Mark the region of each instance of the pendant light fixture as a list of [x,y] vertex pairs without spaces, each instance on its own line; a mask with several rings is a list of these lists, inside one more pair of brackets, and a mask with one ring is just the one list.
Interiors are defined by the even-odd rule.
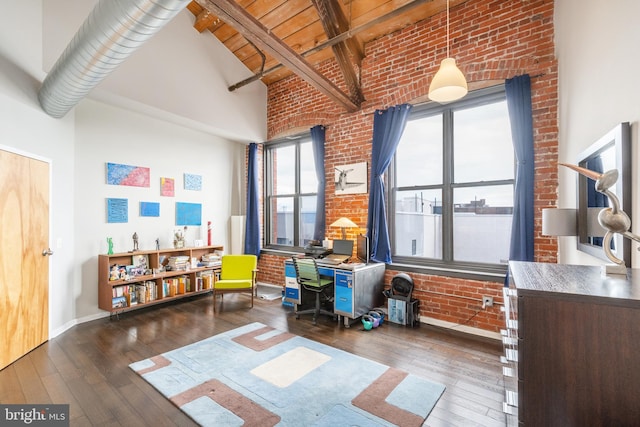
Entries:
[[447,57],[443,60],[439,69],[433,78],[429,90],[428,97],[432,100],[441,103],[451,102],[459,99],[463,97],[467,94],[468,90],[466,79],[462,73],[457,67],[454,58],[449,57],[449,0],[447,0],[446,32],[447,36]]

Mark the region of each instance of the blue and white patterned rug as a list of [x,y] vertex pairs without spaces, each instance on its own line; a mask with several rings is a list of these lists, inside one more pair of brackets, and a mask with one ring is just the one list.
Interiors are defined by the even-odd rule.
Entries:
[[130,365],[130,367],[194,420],[202,426],[355,426],[421,426],[445,390],[444,386],[344,351],[257,323],[253,323]]

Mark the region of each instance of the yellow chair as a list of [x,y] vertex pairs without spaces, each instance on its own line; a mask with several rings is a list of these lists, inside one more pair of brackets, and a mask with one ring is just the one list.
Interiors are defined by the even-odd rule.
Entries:
[[220,294],[223,298],[224,293],[251,293],[251,308],[253,304],[254,295],[257,291],[256,283],[257,265],[257,257],[254,255],[223,255],[221,262],[221,268],[220,279],[215,281],[213,289],[213,297],[214,313],[216,313],[216,295]]

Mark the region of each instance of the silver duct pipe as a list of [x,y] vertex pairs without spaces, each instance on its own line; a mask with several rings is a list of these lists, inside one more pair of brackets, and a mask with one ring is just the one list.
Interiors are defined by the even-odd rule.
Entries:
[[185,7],[191,0],[100,0],[76,34],[45,79],[38,95],[39,102],[46,113],[55,118],[61,118],[82,99],[112,71],[139,47],[161,29]]

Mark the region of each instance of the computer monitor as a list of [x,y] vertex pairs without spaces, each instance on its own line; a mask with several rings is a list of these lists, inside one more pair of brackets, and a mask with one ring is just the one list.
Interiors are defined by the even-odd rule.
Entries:
[[365,263],[369,262],[370,253],[369,242],[369,238],[365,235],[359,234],[357,238],[357,257],[361,262]]
[[339,240],[335,239],[337,240],[333,240],[333,253],[341,255],[347,255],[351,256],[353,252],[353,245],[355,243],[351,240]]

